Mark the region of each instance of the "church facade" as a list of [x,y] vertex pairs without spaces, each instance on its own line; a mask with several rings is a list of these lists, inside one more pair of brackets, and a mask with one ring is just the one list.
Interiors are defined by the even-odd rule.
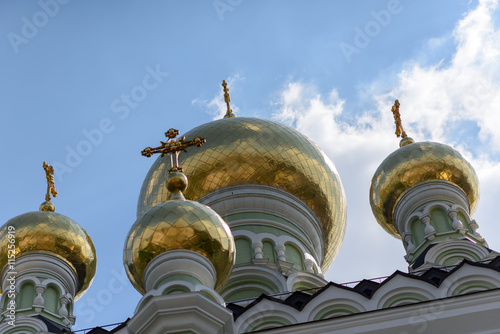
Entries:
[[[500,254],[489,248],[473,217],[479,198],[479,183],[473,167],[451,146],[433,142],[416,142],[406,135],[401,124],[398,100],[393,107],[400,147],[387,157],[374,173],[370,190],[370,203],[377,222],[391,235],[401,240],[409,271],[397,271],[382,281],[363,280],[351,287],[326,281],[323,275],[336,257],[343,239],[346,223],[346,200],[341,180],[333,164],[320,148],[298,131],[274,121],[236,116],[231,111],[229,93],[223,82],[227,113],[223,119],[200,125],[182,136],[174,129],[168,130],[160,146],[142,151],[147,158],[159,154],[145,178],[139,196],[136,221],[130,228],[123,252],[125,270],[131,283],[143,295],[131,317],[115,328],[97,327],[87,333],[151,334],[156,333],[395,333],[500,333]],[[56,212],[50,197],[56,195],[51,168],[45,164],[48,184],[47,196],[39,211],[22,214],[9,220],[0,229],[0,264],[1,268],[0,333],[71,333],[77,314],[73,313],[75,301],[87,291],[96,272],[96,252],[91,239],[82,227],[68,217]],[[15,264],[8,256],[16,253]]]

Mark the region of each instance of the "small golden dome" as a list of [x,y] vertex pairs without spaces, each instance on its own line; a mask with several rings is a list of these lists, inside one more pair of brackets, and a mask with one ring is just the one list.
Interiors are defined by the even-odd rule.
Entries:
[[215,288],[222,286],[231,274],[235,259],[235,246],[233,237],[229,227],[217,213],[208,207],[197,202],[185,200],[171,200],[155,206],[140,216],[131,228],[125,242],[124,253],[124,262],[127,274],[133,285],[141,294],[145,293],[143,278],[144,271],[149,262],[159,255],[170,250],[183,249],[194,251],[204,255],[214,265],[217,275]]
[[76,300],[84,294],[91,284],[96,272],[96,252],[91,239],[83,228],[78,225],[75,221],[61,214],[48,211],[38,211],[22,214],[7,221],[0,229],[0,267],[2,271],[8,263],[8,255],[7,257],[9,225],[15,227],[15,250],[16,258],[30,252],[47,252],[67,261],[77,274],[78,280],[77,293],[74,300]]
[[[340,179],[332,162],[317,146],[306,137],[294,129],[277,122],[257,118],[235,117],[215,121],[198,126],[184,135],[188,138],[198,136],[206,138],[207,142],[201,148],[189,149],[178,157],[189,179],[190,186],[185,193],[185,197],[195,200],[216,190],[226,187],[243,184],[258,184],[278,187],[294,195],[306,203],[321,221],[325,238],[325,254],[321,267],[326,272],[338,252],[345,232],[346,214],[346,203],[344,191]],[[138,202],[138,216],[153,206],[168,200],[169,194],[165,185],[170,162],[169,157],[159,157],[152,166],[143,183]]]
[[477,206],[479,198],[479,182],[473,167],[463,158],[461,154],[448,145],[432,142],[417,142],[404,145],[387,157],[378,168],[372,179],[370,190],[370,204],[375,217],[381,226],[389,233],[398,238],[401,237],[393,224],[393,212],[396,204],[403,192],[418,183],[434,180],[443,180],[451,182],[463,190],[469,199],[470,213],[473,214]]

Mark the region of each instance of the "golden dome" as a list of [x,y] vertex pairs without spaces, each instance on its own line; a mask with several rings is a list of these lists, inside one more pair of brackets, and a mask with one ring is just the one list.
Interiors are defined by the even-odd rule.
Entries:
[[91,239],[83,228],[71,219],[61,214],[48,211],[37,211],[25,213],[11,219],[0,228],[0,267],[2,271],[8,263],[7,251],[8,247],[8,227],[12,225],[15,229],[15,253],[17,258],[29,252],[47,252],[67,261],[75,271],[78,277],[78,283],[75,301],[84,294],[91,284],[96,272],[96,252]]
[[[243,184],[258,184],[278,187],[294,195],[306,203],[321,221],[325,238],[325,255],[322,265],[323,270],[328,269],[339,250],[345,232],[346,212],[346,203],[344,191],[340,179],[332,162],[316,145],[298,131],[277,122],[255,118],[236,117],[223,119],[201,125],[185,134],[186,138],[198,136],[208,139],[201,148],[189,149],[179,157],[180,163],[189,178],[190,186],[185,193],[186,198],[195,200],[214,191],[225,187]],[[138,202],[138,216],[157,204],[167,201],[169,194],[165,186],[165,182],[170,164],[170,158],[166,156],[157,159],[144,180]]]
[[370,190],[370,203],[375,217],[381,226],[389,233],[396,237],[401,238],[393,224],[392,218],[395,205],[403,192],[417,183],[434,180],[443,180],[451,182],[463,190],[469,199],[471,215],[475,211],[479,198],[479,184],[477,176],[472,166],[463,158],[461,154],[448,145],[431,142],[417,142],[401,147],[386,158],[378,168],[372,179]]
[[223,285],[231,273],[235,260],[235,246],[233,237],[229,227],[217,213],[208,207],[197,202],[184,200],[171,200],[155,206],[140,216],[131,228],[125,242],[124,255],[124,262],[127,274],[134,287],[142,294],[146,293],[144,287],[143,276],[145,268],[154,257],[170,250],[183,249],[194,251],[204,255],[214,265],[217,275],[215,289]]

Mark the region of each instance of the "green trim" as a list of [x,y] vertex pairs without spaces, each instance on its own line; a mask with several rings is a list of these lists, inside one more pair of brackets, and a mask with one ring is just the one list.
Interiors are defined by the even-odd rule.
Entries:
[[232,232],[233,231],[244,230],[253,232],[257,234],[262,233],[268,233],[272,234],[276,236],[283,236],[281,235],[293,236],[293,235],[287,232],[274,227],[263,225],[245,225],[241,226],[231,227]]
[[206,291],[202,291],[204,290],[198,292],[200,293],[200,294],[206,297],[210,300],[216,302],[214,303],[219,303],[219,301],[212,295]]
[[[443,252],[436,257],[436,263],[441,264],[446,266],[455,264],[459,261],[461,261],[466,258],[465,257],[461,255],[456,255],[449,258],[442,262],[443,258],[448,256],[457,252],[457,249],[450,249]],[[480,259],[477,254],[471,251],[464,249],[459,249],[460,253],[464,253],[470,256],[469,260],[475,261],[479,261]]]
[[471,229],[469,224],[469,220],[463,213],[459,211],[458,213],[458,217],[457,217],[462,223],[464,228],[471,233],[472,233],[472,229]]
[[166,295],[174,293],[186,293],[191,292],[187,287],[180,285],[174,285],[165,289],[162,293],[162,295]]
[[285,249],[286,261],[294,264],[293,266],[296,270],[303,271],[305,270],[304,261],[304,256],[301,251],[300,249],[290,243],[286,242],[288,243],[285,243]]
[[319,320],[337,317],[338,316],[348,315],[353,314],[360,313],[361,311],[354,307],[350,305],[344,304],[337,304],[328,307],[319,312],[314,318],[314,321]]
[[157,284],[156,284],[154,288],[156,289],[162,285],[169,282],[175,281],[179,281],[188,282],[194,284],[194,285],[201,284],[199,280],[192,276],[187,274],[175,274],[167,277],[163,279]]
[[[308,246],[305,244],[295,236],[287,232],[274,227],[262,225],[239,225],[241,226],[231,227],[231,231],[234,233],[236,231],[248,231],[252,232],[256,234],[264,233],[268,233],[277,236],[284,236],[282,235],[288,236],[296,240],[300,243],[309,254],[313,254]],[[240,237],[245,237],[243,236],[237,236]]]
[[437,207],[433,207],[429,212],[429,216],[431,217],[431,224],[435,229],[436,233],[441,233],[450,232],[454,231],[451,225],[452,221],[448,216],[446,211],[442,207],[438,206]]
[[36,295],[35,290],[35,285],[33,282],[29,281],[27,282],[26,282],[21,285],[19,294],[17,298],[18,299],[16,303],[16,308],[20,309],[31,308],[34,302],[34,299]]
[[269,316],[271,317],[266,317],[255,321],[244,331],[247,332],[251,332],[257,330],[262,330],[270,328],[286,326],[291,325],[291,323],[287,320],[279,317]]
[[13,329],[9,329],[3,334],[14,334],[24,330],[35,334],[39,332],[38,331],[31,327],[25,326],[18,326],[16,325],[11,328]]
[[304,237],[308,240],[310,239],[294,224],[289,221],[277,216],[268,213],[252,212],[245,213],[239,213],[233,214],[223,217],[225,221],[229,224],[229,222],[246,219],[253,219],[268,220],[283,224],[300,233]]
[[247,238],[243,236],[239,236],[234,238],[236,251],[236,259],[235,264],[250,263],[253,257],[253,251],[251,243],[251,241]]
[[417,246],[424,240],[425,236],[424,229],[424,225],[420,219],[416,218],[414,218],[410,224],[410,230],[412,234],[412,241],[415,246]]
[[262,294],[268,295],[268,291],[256,287],[254,288],[248,288],[244,290],[235,291],[225,296],[224,300],[227,302],[232,302],[240,300],[244,300],[258,297]]
[[253,284],[258,284],[266,287],[274,293],[280,293],[279,289],[274,282],[259,276],[247,276],[247,277],[235,280],[232,280],[221,289],[221,293],[230,289],[235,286],[242,286],[248,284],[248,283]]
[[[224,300],[228,302],[233,301],[257,297],[263,294],[276,294],[280,292],[278,287],[271,281],[262,277],[258,276],[250,276],[235,280],[230,280],[222,289],[217,292],[224,297]],[[226,295],[225,293],[233,288],[236,287],[238,288]],[[251,287],[247,286],[251,283]]]
[[50,312],[57,314],[60,307],[59,295],[59,291],[58,288],[50,284],[46,287],[44,292],[43,294],[45,309]]
[[274,263],[277,261],[277,256],[274,243],[272,240],[267,239],[262,241],[263,247],[262,249],[263,253],[263,258],[269,260],[269,262]]
[[[471,288],[477,288],[481,289],[479,291],[489,290],[498,288],[492,284],[488,282],[480,281],[471,281],[473,282],[468,282],[461,285],[453,291],[452,296],[456,296],[462,294],[464,290],[467,290]],[[473,292],[478,291],[477,289]]]
[[[382,307],[383,308],[388,308],[394,306],[398,306],[416,303],[421,302],[428,301],[428,299],[418,294],[409,292],[410,293],[405,293],[399,294],[390,298],[386,301]],[[396,304],[402,300],[406,300],[405,302],[401,304],[395,305]]]
[[306,283],[302,282],[297,282],[299,283],[295,283],[292,288],[292,292],[297,291],[301,291],[304,293],[311,294],[312,294],[318,291],[317,290],[307,291],[302,291],[303,290],[307,290],[315,288],[319,288],[318,286],[310,285]]
[[[421,253],[424,250],[431,244],[436,244],[442,241],[444,241],[451,238],[452,239],[461,239],[465,237],[461,234],[457,232],[453,231],[454,232],[450,232],[443,235],[436,235],[434,239],[432,240],[427,240],[420,246],[417,245],[419,244],[415,244],[417,247],[414,253],[414,258],[417,258]],[[451,250],[449,251],[439,255],[438,259],[442,258],[443,254],[444,255],[457,250]],[[475,236],[467,235],[467,237],[472,238],[470,239],[476,240]],[[474,253],[470,253],[471,255]],[[473,257],[476,258],[476,256]]]

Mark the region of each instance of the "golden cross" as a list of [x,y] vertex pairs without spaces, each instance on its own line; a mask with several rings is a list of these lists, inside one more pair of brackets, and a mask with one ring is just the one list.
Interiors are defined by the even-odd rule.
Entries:
[[[180,134],[178,130],[171,128],[164,134],[167,138],[167,142],[160,141],[161,145],[155,148],[147,147],[140,153],[144,156],[149,157],[156,153],[160,153],[162,158],[167,154],[171,154],[171,164],[172,168],[168,172],[174,171],[178,171],[182,172],[182,169],[179,165],[178,156],[181,151],[186,152],[186,148],[193,146],[199,147],[203,145],[207,140],[198,136],[191,140],[186,141],[184,135],[180,138],[175,138]],[[176,157],[176,162],[174,166],[174,164],[172,152]]]
[[52,197],[57,197],[58,192],[57,191],[54,184],[54,168],[46,163],[48,162],[43,162],[43,169],[45,170],[47,183],[47,192],[45,198],[45,199],[48,203],[51,199],[50,195],[54,196]]
[[400,115],[399,108],[400,104],[398,100],[396,99],[394,104],[391,110],[394,116],[395,123],[396,125],[396,129],[395,133],[397,137],[405,138],[408,136],[407,135],[403,128]]
[[227,111],[225,116],[223,117],[226,118],[230,118],[235,117],[235,116],[230,107],[230,101],[229,89],[227,88],[227,84],[225,80],[224,79],[222,84],[223,88],[224,94],[224,99],[226,103],[227,107]]

